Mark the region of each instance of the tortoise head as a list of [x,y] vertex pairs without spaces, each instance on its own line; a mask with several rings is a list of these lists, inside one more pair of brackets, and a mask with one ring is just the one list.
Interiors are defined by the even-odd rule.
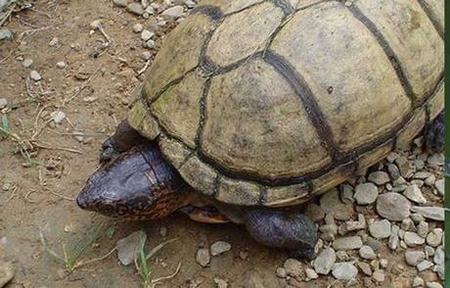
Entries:
[[89,179],[77,198],[77,205],[83,209],[94,211],[107,216],[128,219],[157,219],[165,217],[181,207],[187,205],[190,200],[190,189],[175,169],[163,159],[156,144],[147,144],[137,146],[119,156],[107,164],[99,168]]

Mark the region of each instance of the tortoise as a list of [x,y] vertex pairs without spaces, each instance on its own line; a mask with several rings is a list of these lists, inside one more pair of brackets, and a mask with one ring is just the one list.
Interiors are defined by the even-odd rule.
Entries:
[[405,149],[422,130],[429,149],[442,149],[443,135],[444,78],[443,73],[443,0],[357,0],[352,2],[308,0],[207,0],[197,6],[166,38],[149,71],[126,120],[120,123],[115,133],[103,143],[101,157],[102,165],[89,179],[76,200],[81,208],[124,219],[159,219],[177,211],[185,212],[194,220],[209,223],[231,222],[245,225],[251,236],[264,245],[291,250],[298,257],[313,258],[317,236],[316,225],[301,212],[301,204],[349,179],[353,175],[377,163],[395,148]]

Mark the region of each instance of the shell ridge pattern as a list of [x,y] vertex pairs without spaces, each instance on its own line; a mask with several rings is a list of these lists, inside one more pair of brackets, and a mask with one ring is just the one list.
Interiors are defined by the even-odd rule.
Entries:
[[386,55],[395,71],[398,78],[407,96],[411,102],[412,109],[416,108],[422,104],[417,102],[417,96],[413,91],[413,89],[409,79],[408,79],[404,70],[396,54],[392,48],[389,43],[376,26],[359,8],[354,5],[347,6],[343,4],[351,13],[351,14],[367,28],[376,40]]
[[423,1],[424,0],[417,0],[419,4],[431,22],[441,38],[442,39],[444,39],[444,32],[441,28],[439,24],[439,21],[436,19],[435,18],[432,13],[428,7]]
[[[157,100],[157,96],[153,101],[148,101],[148,97],[145,97],[145,90],[140,96],[148,113],[154,117],[161,128],[161,135],[158,137],[166,137],[180,143],[191,152],[184,161],[183,165],[190,158],[197,154],[199,159],[212,168],[217,172],[217,176],[215,180],[214,197],[218,194],[218,188],[222,178],[227,177],[231,179],[243,181],[256,184],[261,188],[259,198],[258,204],[264,204],[267,191],[267,187],[281,187],[296,184],[305,183],[309,183],[311,179],[324,175],[337,167],[344,166],[350,159],[354,159],[364,153],[385,144],[390,141],[401,131],[404,126],[418,110],[413,110],[408,113],[401,122],[374,142],[364,144],[357,147],[347,155],[342,155],[336,150],[334,156],[339,155],[338,159],[325,167],[301,176],[284,177],[273,181],[273,180],[253,175],[247,175],[244,173],[235,173],[206,156],[201,151],[201,128],[204,123],[198,125],[196,141],[197,149],[193,150],[186,145],[179,137],[170,134],[161,124],[159,120],[149,109],[153,102]],[[226,66],[213,71],[213,73],[201,64],[210,62],[215,68],[215,63],[209,59],[207,59],[206,50],[214,32],[228,15],[235,14],[265,2],[265,0],[228,14],[221,14],[220,18],[212,18],[216,24],[204,41],[199,61],[197,66],[187,72],[182,76],[168,83],[158,94],[159,97],[170,87],[182,81],[187,74],[199,69],[208,74],[208,78],[204,84],[203,93],[199,104],[200,108],[201,118],[200,122],[205,121],[207,116],[205,106],[207,98],[209,85],[213,76],[225,73],[243,65],[252,58],[261,57],[269,64],[273,66],[284,78],[284,76],[273,63],[273,57],[280,57],[269,50],[259,51],[245,58]],[[404,73],[401,69],[400,64],[397,58],[393,60],[388,53],[386,53],[397,73],[400,79],[404,77],[408,87],[403,86],[405,90],[410,89],[412,94],[412,89]],[[428,109],[427,104],[433,95],[437,93],[438,89],[444,80],[443,74],[434,88],[424,100],[417,103],[417,107]],[[380,32],[375,32],[368,27],[383,49],[386,52],[384,42],[394,57],[396,57],[394,53]],[[357,19],[367,26],[365,19],[371,22],[368,18],[361,13],[357,7],[347,7]],[[270,39],[274,39],[276,35],[290,19],[291,14],[285,16],[278,28],[270,35]],[[324,0],[300,9],[303,10],[315,5],[328,1]],[[197,13],[206,13],[207,9],[202,9]],[[331,149],[338,149],[332,143]],[[380,35],[384,41],[380,44]],[[373,28],[377,31],[376,26],[372,23]],[[291,72],[298,72],[295,69]],[[212,10],[220,9],[216,7]],[[308,111],[309,116],[312,111]],[[274,0],[271,2],[280,2]],[[210,14],[204,14],[210,17]]]

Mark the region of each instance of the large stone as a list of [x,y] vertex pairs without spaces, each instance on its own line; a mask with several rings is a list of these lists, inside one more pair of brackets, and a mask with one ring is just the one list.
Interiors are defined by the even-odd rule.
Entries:
[[401,221],[406,218],[410,216],[411,203],[402,195],[397,193],[393,193],[389,192],[382,195],[378,197],[376,205],[377,211],[379,215],[389,220],[394,221]]
[[360,236],[351,236],[349,237],[345,237],[336,239],[333,243],[333,248],[337,250],[347,250],[360,249],[363,245],[362,241]]
[[405,197],[414,202],[421,204],[425,204],[427,201],[425,197],[423,195],[419,187],[415,184],[412,185],[407,187],[403,194]]
[[388,238],[391,234],[391,224],[388,220],[384,219],[385,220],[377,221],[373,222],[375,223],[369,224],[369,231],[371,235],[375,238],[380,239]]
[[368,177],[368,181],[370,181],[376,184],[377,185],[383,185],[389,182],[390,182],[390,180],[389,176],[386,172],[382,171],[377,171],[370,173]]
[[335,263],[332,269],[332,274],[336,279],[340,280],[349,281],[355,279],[358,273],[358,269],[355,267],[353,263],[349,262],[343,262],[341,263]]
[[362,205],[366,205],[371,204],[375,202],[378,196],[378,188],[372,183],[365,183],[361,184],[358,184],[355,188],[355,192],[354,197],[356,200],[357,204]]
[[335,251],[331,248],[325,248],[317,257],[314,261],[313,265],[315,270],[318,274],[327,275],[329,274],[336,260],[336,255]]
[[411,211],[419,214],[426,218],[431,219],[437,221],[444,221],[445,216],[443,207],[426,207],[412,206]]
[[411,266],[415,266],[419,263],[425,259],[425,253],[422,251],[417,251],[407,250],[405,253],[405,260],[407,264]]

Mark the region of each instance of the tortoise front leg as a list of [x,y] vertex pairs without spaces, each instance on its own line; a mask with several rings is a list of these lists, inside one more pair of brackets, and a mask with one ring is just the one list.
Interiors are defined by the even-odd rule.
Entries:
[[129,125],[127,120],[123,120],[117,127],[115,133],[110,137],[106,139],[102,145],[100,156],[100,163],[105,163],[115,158],[120,154],[131,149],[131,148],[148,140],[144,137],[139,134],[136,130]]
[[314,248],[318,240],[317,229],[313,221],[303,214],[297,213],[290,213],[283,211],[260,208],[256,208],[247,212],[244,222],[247,229],[251,236],[257,241],[264,245],[288,250],[293,257],[303,259],[311,260],[315,258]]
[[445,137],[444,132],[445,128],[444,119],[444,110],[438,116],[425,127],[424,134],[426,148],[434,152],[442,152],[444,148],[444,139]]

